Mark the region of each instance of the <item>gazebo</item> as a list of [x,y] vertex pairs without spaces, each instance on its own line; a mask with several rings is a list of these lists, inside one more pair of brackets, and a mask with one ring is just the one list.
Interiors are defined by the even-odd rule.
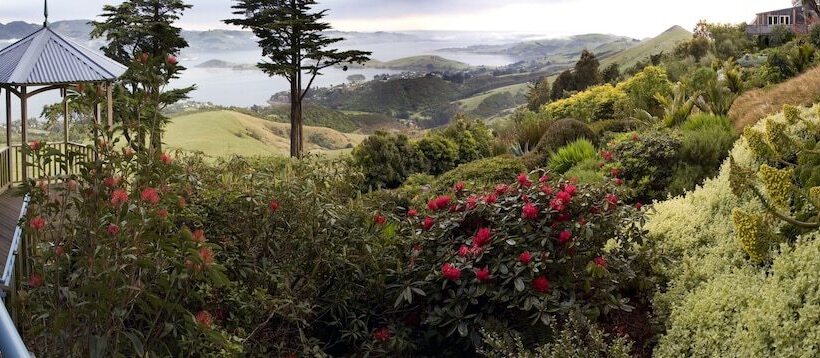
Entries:
[[[0,90],[5,90],[6,108],[6,147],[0,151],[0,192],[5,191],[16,183],[23,182],[29,178],[25,155],[21,149],[27,142],[28,99],[45,91],[59,90],[63,100],[63,141],[45,144],[65,151],[74,150],[88,154],[84,145],[70,142],[68,134],[68,105],[66,98],[68,89],[80,85],[92,85],[104,90],[107,96],[107,113],[108,125],[112,125],[113,112],[112,103],[113,82],[127,70],[125,66],[53,31],[48,25],[47,2],[44,13],[45,20],[41,29],[10,45],[0,51]],[[12,115],[11,98],[13,94],[20,102],[21,140],[19,144],[12,143]],[[100,103],[93,106],[93,115],[95,123],[100,124]],[[56,174],[57,167],[50,173],[35,173],[41,175]]]

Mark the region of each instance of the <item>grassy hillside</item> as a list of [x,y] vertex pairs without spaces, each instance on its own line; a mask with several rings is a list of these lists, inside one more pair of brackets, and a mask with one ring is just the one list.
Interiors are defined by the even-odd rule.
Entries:
[[749,91],[740,96],[735,102],[731,108],[729,115],[735,129],[740,132],[747,126],[753,125],[766,116],[779,112],[785,104],[808,106],[820,101],[820,67],[816,67],[800,75],[785,82],[766,88]]
[[654,38],[645,40],[634,46],[612,56],[606,58],[601,61],[601,69],[613,63],[617,63],[622,70],[633,66],[638,62],[647,58],[651,55],[657,54],[661,52],[669,52],[680,42],[688,40],[692,38],[692,33],[679,26],[674,26]]
[[[223,110],[197,113],[173,118],[166,131],[165,142],[171,148],[189,151],[200,151],[210,156],[249,155],[289,155],[289,125],[275,122],[232,111]],[[329,128],[313,127],[305,127],[305,147],[308,151],[323,153],[337,153],[353,147],[362,141],[366,136],[358,134],[345,134]]]
[[376,60],[372,60],[366,63],[365,67],[371,68],[388,69],[412,71],[431,72],[439,71],[440,72],[466,70],[470,68],[468,64],[461,62],[444,58],[440,56],[430,55],[421,55],[393,60],[391,61],[383,62]]

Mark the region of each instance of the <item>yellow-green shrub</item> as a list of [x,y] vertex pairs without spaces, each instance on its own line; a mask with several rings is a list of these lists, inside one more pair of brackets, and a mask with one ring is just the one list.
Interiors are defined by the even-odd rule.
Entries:
[[636,108],[642,109],[654,115],[658,116],[663,113],[661,105],[656,98],[656,94],[662,96],[668,95],[671,89],[671,84],[666,74],[666,70],[661,67],[653,66],[647,66],[643,70],[624,82],[618,84],[616,88],[626,93],[631,104]]
[[588,122],[606,119],[619,118],[626,118],[629,114],[628,96],[625,91],[607,84],[589,88],[585,91],[576,94],[568,98],[559,100],[546,105],[542,107],[541,112],[545,117],[553,119],[558,119],[571,117],[581,119]]

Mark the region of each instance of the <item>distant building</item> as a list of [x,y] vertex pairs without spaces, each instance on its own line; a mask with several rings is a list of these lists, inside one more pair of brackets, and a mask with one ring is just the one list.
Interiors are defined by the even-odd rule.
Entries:
[[807,34],[813,24],[818,23],[818,16],[808,9],[803,6],[797,6],[788,8],[764,12],[756,14],[755,21],[747,26],[746,32],[750,35],[769,35],[776,26],[785,26],[791,30],[794,34]]

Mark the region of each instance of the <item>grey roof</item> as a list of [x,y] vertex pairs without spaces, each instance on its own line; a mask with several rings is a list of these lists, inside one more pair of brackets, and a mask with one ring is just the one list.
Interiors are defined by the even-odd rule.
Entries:
[[0,84],[37,85],[111,81],[121,76],[128,69],[121,64],[73,41],[44,26],[43,28],[8,46],[0,51]]

